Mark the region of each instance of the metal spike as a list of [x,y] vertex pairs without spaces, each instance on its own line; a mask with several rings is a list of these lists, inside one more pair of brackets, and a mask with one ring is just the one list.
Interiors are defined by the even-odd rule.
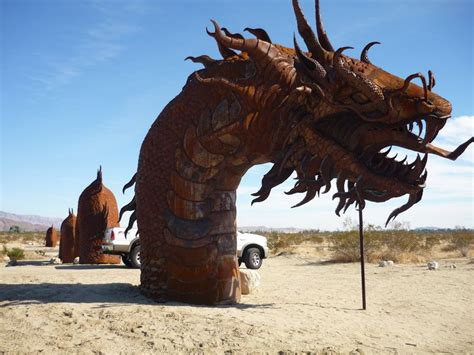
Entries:
[[132,229],[133,225],[137,218],[136,217],[136,211],[134,211],[131,215],[129,219],[129,223],[126,229],[125,230],[125,236],[126,236],[129,230]]
[[407,210],[415,204],[421,200],[423,193],[423,189],[422,189],[418,191],[418,192],[410,194],[407,203],[391,212],[385,224],[385,227],[401,213]]
[[390,146],[387,148],[389,149],[384,152],[380,151],[382,152],[379,153],[385,156],[387,156],[390,152],[392,148],[392,146]]
[[423,126],[421,120],[417,120],[415,121],[419,130],[418,135],[417,133],[418,138],[419,138],[423,130]]
[[345,206],[343,210],[343,213],[345,213],[350,206],[356,201],[356,195],[354,194],[350,197],[349,197],[348,201],[347,201]]
[[124,194],[126,190],[127,189],[135,184],[137,175],[137,173],[135,173],[128,183],[125,184],[122,191]]
[[134,196],[132,200],[126,205],[122,207],[119,213],[118,223],[121,219],[124,213],[128,211],[132,211],[136,209],[136,196]]
[[312,200],[318,193],[321,186],[313,186],[309,188],[303,200],[301,201],[297,204],[291,207],[291,208],[295,208],[303,205]]
[[420,175],[423,171],[425,168],[428,158],[428,154],[425,154],[421,160],[417,158],[416,163],[414,167],[410,172],[408,176],[409,180],[413,180],[411,181],[418,179]]
[[297,181],[294,186],[293,188],[288,191],[284,192],[287,195],[291,195],[297,193],[301,193],[307,191],[307,185],[300,181]]
[[366,45],[363,49],[360,58],[360,60],[368,64],[372,64],[369,59],[368,56],[368,52],[371,47],[376,44],[381,44],[380,42],[374,41],[376,42],[371,42]]
[[332,178],[332,171],[334,164],[329,156],[326,156],[323,160],[321,164],[320,171],[321,177],[325,186],[325,191],[323,191],[323,193],[327,193],[330,189],[331,188],[331,184],[330,182]]

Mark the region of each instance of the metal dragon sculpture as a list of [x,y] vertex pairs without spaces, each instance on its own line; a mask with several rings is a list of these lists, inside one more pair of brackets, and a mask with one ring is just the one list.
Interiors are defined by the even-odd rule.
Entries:
[[[335,180],[338,215],[356,202],[362,209],[366,201],[381,202],[407,194],[408,201],[389,215],[388,222],[421,200],[427,174],[425,168],[429,153],[454,160],[467,148],[472,138],[451,152],[430,144],[451,114],[451,103],[434,93],[435,78],[430,71],[427,79],[420,72],[403,79],[385,71],[370,62],[367,51],[378,42],[371,42],[363,49],[359,60],[342,54],[348,47],[334,49],[324,29],[317,0],[316,5],[317,36],[304,17],[297,0],[293,0],[298,30],[308,49],[304,52],[294,38],[294,49],[273,43],[265,30],[246,28],[255,38],[245,38],[239,34],[233,34],[213,20],[214,32],[208,32],[216,41],[223,60],[216,60],[205,55],[187,58],[205,67],[190,75],[181,93],[167,105],[153,124],[142,144],[137,172],[123,190],[135,184],[135,198],[120,211],[132,211],[129,228],[137,219],[141,243],[141,289],[144,294],[158,301],[176,300],[193,303],[212,304],[237,302],[240,297],[239,274],[236,257],[236,190],[243,175],[253,165],[272,162],[273,166],[263,178],[262,186],[253,202],[265,201],[272,189],[286,180],[295,171],[297,175],[296,185],[287,194],[306,193],[299,206],[311,200],[321,192],[327,193]],[[381,150],[390,146],[399,146],[425,155],[412,162],[390,158]],[[414,85],[413,79],[418,79],[422,86]]]

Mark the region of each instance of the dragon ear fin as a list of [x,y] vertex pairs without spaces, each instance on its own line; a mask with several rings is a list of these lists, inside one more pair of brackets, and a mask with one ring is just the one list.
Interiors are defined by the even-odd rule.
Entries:
[[264,29],[260,28],[248,28],[248,27],[243,30],[249,32],[254,35],[260,40],[267,41],[265,42],[271,43],[273,43],[272,42],[268,34]]

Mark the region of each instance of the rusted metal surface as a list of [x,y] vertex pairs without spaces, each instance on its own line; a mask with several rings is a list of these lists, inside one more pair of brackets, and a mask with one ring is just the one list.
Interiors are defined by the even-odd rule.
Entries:
[[107,255],[102,253],[101,247],[105,229],[119,226],[118,219],[118,209],[115,197],[111,191],[102,184],[102,170],[98,169],[97,178],[80,194],[78,205],[78,213],[76,223],[76,234],[75,253],[79,252],[80,264],[116,264],[120,263],[120,257],[112,255]]
[[[144,294],[158,301],[176,300],[193,303],[217,304],[238,302],[240,298],[239,276],[235,251],[235,192],[243,175],[252,165],[269,162],[275,163],[272,169],[263,177],[261,189],[254,194],[256,202],[264,201],[275,187],[297,172],[296,184],[288,193],[305,193],[300,206],[336,186],[337,215],[356,203],[362,209],[367,201],[383,202],[395,197],[408,196],[408,202],[391,213],[386,223],[421,200],[426,178],[427,154],[435,154],[455,160],[473,140],[471,138],[451,153],[430,144],[451,114],[451,103],[433,92],[434,76],[430,71],[428,79],[418,73],[403,79],[381,69],[370,62],[368,51],[376,43],[370,43],[363,49],[359,60],[346,55],[348,47],[334,48],[323,26],[318,1],[316,1],[316,32],[307,23],[297,0],[292,0],[298,31],[308,48],[307,52],[300,48],[295,37],[293,49],[270,42],[270,36],[261,29],[247,29],[257,38],[246,38],[222,28],[213,20],[214,30],[207,33],[216,41],[223,59],[214,59],[204,55],[189,58],[194,62],[204,64],[204,68],[190,75],[181,93],[167,105],[150,129],[142,145],[136,174],[126,186],[130,187],[135,181],[135,199],[124,210],[133,211],[130,224],[137,219],[141,243],[141,289]],[[411,162],[390,157],[382,148],[397,145],[426,155]],[[425,127],[424,134],[417,133],[417,127]],[[421,81],[421,86],[415,85],[414,80]]]
[[62,222],[60,230],[60,244],[59,257],[63,263],[72,263],[74,259],[74,247],[75,237],[76,217],[73,213],[73,209],[69,209],[69,213],[67,218]]
[[45,239],[45,246],[48,247],[56,247],[58,243],[59,238],[58,233],[54,227],[52,225],[51,227],[47,229]]

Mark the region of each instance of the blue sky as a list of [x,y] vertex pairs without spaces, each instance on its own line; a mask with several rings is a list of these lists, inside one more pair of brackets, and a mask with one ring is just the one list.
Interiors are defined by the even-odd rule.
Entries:
[[[131,198],[131,191],[122,196],[121,188],[135,172],[141,143],[150,126],[165,105],[179,93],[189,74],[201,67],[183,59],[187,56],[204,54],[219,57],[214,41],[204,33],[212,17],[235,33],[248,26],[265,28],[274,42],[290,46],[296,27],[290,1],[175,1],[117,0],[113,1],[1,0],[1,167],[0,209],[13,213],[65,217],[69,207],[77,208],[78,195],[94,178],[99,165],[103,166],[105,184],[115,193],[120,207]],[[371,50],[371,61],[388,71],[403,77],[415,72],[434,71],[437,81],[435,91],[453,103],[453,117],[435,143],[451,148],[473,134],[474,111],[473,104],[473,2],[469,0],[374,0],[348,1],[322,0],[323,17],[329,36],[336,47],[350,45],[357,49],[347,54],[357,57],[366,42],[377,40],[383,43]],[[421,202],[397,218],[415,227],[431,225],[449,227],[460,225],[473,228],[474,218],[473,181],[473,147],[456,163],[433,157],[428,162],[428,186]],[[329,229],[341,228],[343,220],[334,214],[336,203],[330,200],[330,193],[297,209],[289,208],[299,200],[287,197],[281,192],[290,189],[291,181],[275,190],[267,201],[250,207],[251,193],[258,190],[262,176],[270,167],[265,165],[255,167],[245,176],[238,191],[238,224],[242,226],[257,225]],[[382,205],[368,204],[365,220],[382,225],[392,209],[404,203],[403,198]],[[301,1],[307,17],[313,21],[313,1]],[[355,210],[346,214],[355,219]]]

